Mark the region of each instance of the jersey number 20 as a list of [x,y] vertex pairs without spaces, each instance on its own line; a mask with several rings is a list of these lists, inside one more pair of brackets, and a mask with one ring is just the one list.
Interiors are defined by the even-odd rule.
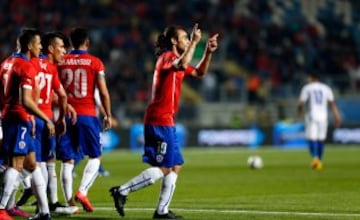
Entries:
[[73,96],[77,98],[82,98],[87,96],[87,73],[85,69],[84,69],[79,68],[74,70],[70,69],[63,69],[61,73],[61,81],[62,81],[65,88],[69,93],[69,96]]

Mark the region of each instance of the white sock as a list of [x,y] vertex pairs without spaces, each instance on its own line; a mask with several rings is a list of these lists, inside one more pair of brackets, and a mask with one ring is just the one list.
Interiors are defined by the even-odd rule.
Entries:
[[19,179],[20,173],[15,169],[11,167],[9,167],[5,172],[5,174],[3,182],[4,182],[3,191],[1,195],[0,205],[0,209],[5,209],[9,200],[11,195],[16,188],[15,189],[16,185],[17,179]]
[[[7,204],[6,207],[7,210],[12,208],[15,204],[15,199],[17,191],[18,190],[13,190],[13,191],[10,196]],[[19,183],[20,185],[20,181],[19,179]],[[19,186],[18,184],[17,186]]]
[[132,179],[120,187],[121,194],[125,195],[125,196],[129,194],[131,192],[136,191],[140,189],[153,184],[158,180],[164,176],[164,175],[160,168],[156,167],[152,167],[145,170],[137,176]]
[[170,204],[176,187],[176,183],[178,175],[174,172],[171,172],[163,178],[158,205],[158,206],[157,210],[158,214],[164,214],[168,213],[168,208]]
[[72,173],[74,168],[74,164],[68,163],[62,163],[61,166],[60,176],[61,180],[61,184],[65,200],[66,200],[66,202],[70,201],[72,199],[73,189],[72,190],[73,184],[73,178]]
[[39,165],[41,172],[42,175],[46,185],[47,185],[48,181],[48,174],[46,162],[40,162]]
[[32,182],[35,190],[34,191],[37,201],[38,206],[39,208],[39,212],[43,214],[47,214],[49,213],[49,209],[47,195],[47,189],[43,176],[41,172],[41,169],[37,166],[33,172],[31,174],[32,178]]
[[51,203],[55,203],[58,201],[57,186],[57,181],[56,166],[55,162],[49,162],[47,163],[48,179],[48,185],[49,195],[51,202]]
[[18,175],[18,178],[16,179],[14,184],[14,188],[10,196],[7,204],[6,209],[9,209],[13,207],[14,205],[15,207],[15,199],[17,191],[21,181],[22,181],[21,175]]
[[93,184],[98,174],[98,172],[100,165],[100,160],[97,158],[93,158],[95,159],[89,159],[84,169],[82,178],[79,190],[82,194],[87,195],[89,189]]

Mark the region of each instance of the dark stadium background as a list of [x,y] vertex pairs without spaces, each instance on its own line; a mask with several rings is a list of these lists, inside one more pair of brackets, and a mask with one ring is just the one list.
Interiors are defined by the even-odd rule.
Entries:
[[[141,123],[145,106],[148,102],[154,62],[153,44],[157,34],[170,24],[180,24],[190,30],[194,23],[198,23],[203,32],[204,37],[216,32],[220,33],[220,46],[214,57],[208,76],[203,80],[186,80],[180,111],[177,119],[189,129],[188,145],[197,145],[197,132],[203,128],[226,129],[245,129],[255,127],[261,128],[265,135],[265,144],[272,144],[272,130],[275,123],[282,122],[293,123],[295,119],[295,105],[299,90],[305,81],[306,74],[315,71],[333,88],[344,120],[344,128],[357,128],[360,123],[360,101],[357,95],[360,89],[360,47],[359,2],[346,0],[290,0],[286,1],[274,0],[214,0],[173,1],[161,0],[82,0],[78,1],[66,0],[61,1],[49,0],[5,0],[0,2],[1,11],[0,18],[0,59],[6,58],[14,49],[17,35],[23,27],[38,27],[42,32],[58,30],[68,34],[72,27],[82,26],[90,29],[92,46],[90,52],[100,57],[105,63],[108,82],[112,100],[114,114],[121,124],[115,131],[120,135],[120,147],[128,147],[129,132],[132,125]],[[201,51],[196,54],[196,58],[200,59]],[[329,141],[333,141],[331,128]],[[354,136],[360,136],[355,131]]]

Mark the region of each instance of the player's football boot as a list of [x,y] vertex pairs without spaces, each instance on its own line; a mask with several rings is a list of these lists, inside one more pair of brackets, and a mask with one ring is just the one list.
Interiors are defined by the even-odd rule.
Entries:
[[[71,207],[77,207],[73,199],[70,199],[67,203],[68,206]],[[80,214],[80,210],[79,209],[73,214]]]
[[[24,217],[27,218],[32,216],[33,215],[22,210],[18,207],[15,205],[9,209],[6,210],[9,215],[12,216]],[[0,218],[1,220],[1,216]]]
[[120,216],[124,216],[125,215],[124,210],[124,206],[126,202],[126,196],[122,195],[120,192],[120,187],[118,186],[114,187],[113,187],[109,190],[114,201],[114,205],[117,211]]
[[27,219],[30,220],[51,220],[51,218],[50,214],[42,214],[38,213],[34,216]]
[[90,202],[87,196],[83,194],[79,191],[77,191],[75,195],[75,201],[77,201],[81,203],[83,207],[83,209],[87,212],[93,212],[94,210],[94,208]]
[[323,168],[323,163],[320,161],[319,161],[315,169],[318,170],[322,170]]
[[183,219],[182,216],[178,216],[174,214],[176,213],[173,213],[173,212],[169,210],[169,212],[165,214],[158,214],[157,211],[154,212],[153,219],[179,219],[177,220]]
[[79,212],[79,208],[76,206],[67,206],[63,205],[58,202],[54,203],[49,203],[49,207],[50,211],[60,215],[68,215],[75,214]]
[[312,160],[311,165],[312,169],[316,169],[319,163],[321,163],[319,159],[320,158],[314,157]]

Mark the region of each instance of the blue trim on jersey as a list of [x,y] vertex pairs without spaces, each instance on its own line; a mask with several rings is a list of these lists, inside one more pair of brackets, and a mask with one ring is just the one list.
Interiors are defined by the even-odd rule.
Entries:
[[82,50],[77,49],[73,50],[69,53],[72,54],[85,54],[89,53],[85,50]]
[[25,59],[25,60],[29,61],[29,58],[23,53],[14,52],[13,54],[12,52],[12,57]]
[[180,165],[184,163],[183,157],[182,155],[180,146],[177,138],[175,126],[166,126],[144,125],[144,132],[145,142],[144,149],[143,162],[147,163],[153,166],[170,168],[176,165]]
[[48,55],[47,57],[44,53],[41,52],[39,56],[40,59],[48,59]]

